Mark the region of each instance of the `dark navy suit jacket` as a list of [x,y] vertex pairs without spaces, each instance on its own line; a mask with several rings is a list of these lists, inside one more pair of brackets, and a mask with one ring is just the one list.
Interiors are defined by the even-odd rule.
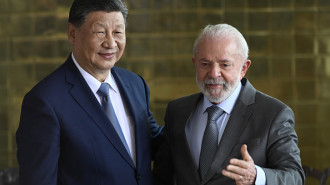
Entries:
[[19,127],[16,133],[18,149],[17,153],[20,170],[20,185],[27,185],[128,185],[152,185],[151,166],[151,141],[160,134],[160,129],[152,116],[149,105],[149,90],[145,81],[139,76],[131,72],[114,66],[111,70],[129,111],[134,121],[136,149],[136,167],[116,132],[93,93],[75,65],[70,56],[64,64],[38,84],[24,97]]

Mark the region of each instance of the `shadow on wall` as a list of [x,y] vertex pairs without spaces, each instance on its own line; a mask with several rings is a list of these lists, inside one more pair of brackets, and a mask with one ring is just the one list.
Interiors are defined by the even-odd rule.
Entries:
[[[330,168],[325,169],[324,171],[320,170],[307,166],[303,166],[304,172],[305,172],[306,180],[307,182],[308,178],[311,178],[316,179],[319,183],[319,185],[325,185],[327,184],[327,180],[330,175]],[[308,183],[305,184],[308,185]]]

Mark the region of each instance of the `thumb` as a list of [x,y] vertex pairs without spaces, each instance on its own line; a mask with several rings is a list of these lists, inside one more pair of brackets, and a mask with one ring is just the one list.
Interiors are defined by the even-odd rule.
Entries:
[[247,145],[245,144],[243,144],[241,148],[241,154],[243,158],[243,160],[248,162],[249,161],[253,161],[252,157],[250,156],[247,150]]

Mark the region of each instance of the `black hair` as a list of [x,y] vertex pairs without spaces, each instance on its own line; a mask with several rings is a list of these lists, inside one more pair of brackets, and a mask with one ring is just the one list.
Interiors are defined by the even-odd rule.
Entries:
[[80,28],[83,24],[87,18],[87,17],[90,12],[99,11],[113,12],[117,11],[122,13],[125,21],[125,24],[127,24],[128,10],[124,3],[120,0],[74,0],[70,10],[68,22],[74,25],[76,28]]

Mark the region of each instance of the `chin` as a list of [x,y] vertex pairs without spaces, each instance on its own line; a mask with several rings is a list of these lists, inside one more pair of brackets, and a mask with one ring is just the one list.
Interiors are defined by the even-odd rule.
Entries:
[[218,104],[222,102],[227,99],[230,95],[230,92],[222,90],[216,89],[218,90],[209,90],[209,89],[203,94],[213,103],[214,103]]
[[108,60],[104,61],[104,68],[111,69],[114,65],[115,67],[116,61],[113,60],[107,61]]

